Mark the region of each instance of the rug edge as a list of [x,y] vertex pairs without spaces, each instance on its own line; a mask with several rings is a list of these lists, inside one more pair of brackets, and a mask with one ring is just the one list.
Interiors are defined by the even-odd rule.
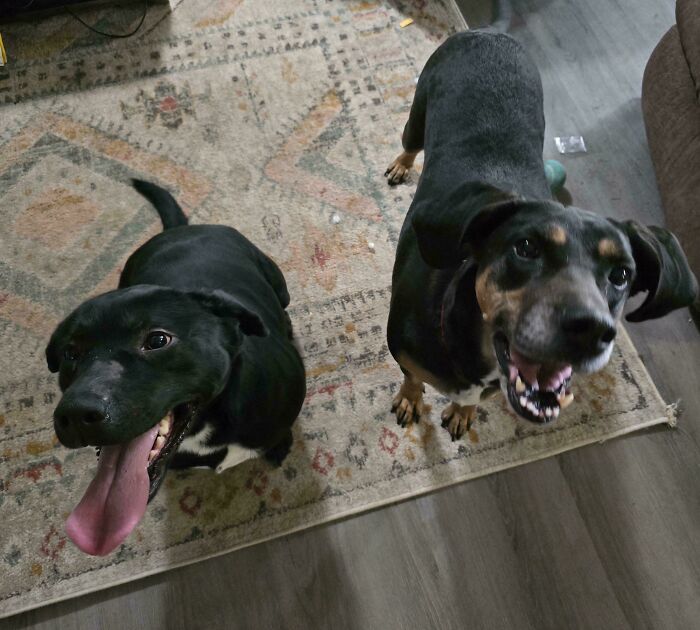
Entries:
[[603,437],[584,438],[551,451],[536,453],[516,464],[506,463],[481,470],[477,473],[471,472],[438,484],[427,489],[402,493],[383,500],[370,503],[358,507],[340,511],[328,519],[315,519],[298,526],[217,552],[173,564],[165,569],[161,568],[148,571],[84,591],[65,594],[50,600],[43,601],[39,604],[33,603],[7,613],[0,611],[0,620],[71,599],[75,599],[121,585],[215,558],[320,526],[330,524],[384,507],[401,503],[413,498],[423,497],[448,487],[552,457],[590,445],[599,444],[655,426],[664,424],[674,428],[673,406],[665,403],[654,385],[653,389],[666,413],[663,417],[658,417],[636,425],[624,427]]
[[641,372],[650,386],[650,390],[654,396],[656,400],[666,412],[666,416],[667,424],[672,428],[677,427],[677,403],[667,403],[659,391],[654,380],[648,370],[632,339],[624,326],[620,324],[619,330],[628,349],[631,350]]
[[455,20],[458,24],[463,30],[469,30],[469,26],[465,17],[460,10],[455,0],[445,0],[446,5],[450,9],[454,16]]

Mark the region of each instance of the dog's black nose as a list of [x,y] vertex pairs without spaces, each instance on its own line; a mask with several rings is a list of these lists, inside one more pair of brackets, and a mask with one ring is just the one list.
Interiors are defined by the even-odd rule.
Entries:
[[616,337],[616,329],[613,323],[609,320],[594,314],[583,312],[568,313],[562,319],[560,324],[561,329],[569,340],[577,344],[593,345],[597,348],[609,344]]
[[79,397],[65,396],[54,411],[54,425],[58,438],[65,446],[72,447],[83,446],[89,444],[94,433],[108,418],[108,410],[105,402],[97,396],[83,396]]
[[107,412],[106,407],[101,400],[97,399],[90,401],[82,401],[68,405],[58,406],[54,415],[56,422],[63,426],[67,426],[72,423],[91,424],[95,424],[104,421],[107,417]]

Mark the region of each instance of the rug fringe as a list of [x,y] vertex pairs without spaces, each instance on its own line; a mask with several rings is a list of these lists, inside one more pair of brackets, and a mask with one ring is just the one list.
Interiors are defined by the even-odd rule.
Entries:
[[678,422],[679,409],[680,399],[675,402],[667,405],[666,408],[667,423],[670,428],[677,428]]

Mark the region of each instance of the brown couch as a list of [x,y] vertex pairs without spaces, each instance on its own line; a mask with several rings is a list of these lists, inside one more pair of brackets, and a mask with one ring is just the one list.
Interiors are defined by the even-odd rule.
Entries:
[[676,7],[677,23],[663,37],[653,52],[645,70],[642,89],[642,105],[649,145],[668,227],[678,236],[696,276],[700,277],[700,0],[678,0]]

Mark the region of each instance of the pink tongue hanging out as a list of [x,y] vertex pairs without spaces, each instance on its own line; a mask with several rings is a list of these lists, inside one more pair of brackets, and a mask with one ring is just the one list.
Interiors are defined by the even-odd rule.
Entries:
[[158,431],[158,424],[148,431],[125,444],[102,447],[99,459],[97,474],[90,484],[82,499],[66,521],[66,531],[70,539],[84,552],[93,555],[106,555],[118,546],[130,533],[142,518],[147,506],[150,484],[148,472],[148,457]]

